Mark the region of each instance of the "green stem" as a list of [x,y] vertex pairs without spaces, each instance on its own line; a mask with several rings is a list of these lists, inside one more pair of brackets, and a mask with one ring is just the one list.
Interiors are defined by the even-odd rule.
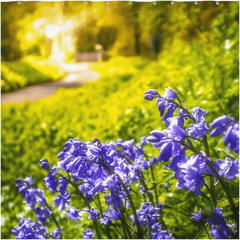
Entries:
[[238,210],[235,205],[230,192],[229,188],[225,183],[223,179],[219,176],[218,175],[217,171],[214,168],[211,163],[211,162],[206,161],[208,162],[206,162],[209,167],[214,174],[216,175],[218,180],[222,187],[225,192],[226,195],[228,199],[229,205],[230,203],[231,209],[232,211],[236,222],[239,227],[239,217],[237,211]]
[[[155,178],[153,170],[153,168],[151,165],[150,169],[152,178],[155,183]],[[158,197],[157,188],[154,188],[155,195],[156,201],[157,202],[158,201]]]
[[122,220],[123,219],[120,219],[121,221],[122,230],[125,237],[126,235],[126,238],[128,238],[125,226]]
[[141,229],[137,215],[136,210],[131,197],[129,193],[127,188],[119,176],[117,177],[124,190],[126,193],[131,206],[134,216],[138,232],[137,230],[137,233],[139,238],[141,239],[143,238]]
[[210,240],[211,238],[211,236],[210,236],[208,231],[204,223],[205,222],[202,222],[203,226],[204,226],[205,230],[206,231],[209,238]]
[[[210,176],[210,186],[211,194],[210,192],[212,199],[215,209],[217,206],[215,194],[214,187],[214,177]],[[207,136],[206,133],[203,137],[203,142],[205,147],[206,153],[206,154],[210,159],[211,155],[210,157],[210,152],[207,140]]]
[[[58,175],[60,175],[62,177],[69,183],[74,187],[77,192],[83,199],[88,208],[90,209],[91,207],[88,201],[84,195],[79,189],[77,185],[70,180],[61,174],[59,172]],[[97,224],[93,219],[93,224],[96,231],[97,237],[99,239],[101,239],[101,235],[99,231],[99,229]]]
[[219,178],[219,181],[226,194],[231,207],[231,209],[233,213],[235,220],[238,226],[239,226],[239,216],[237,212],[238,210],[235,205],[230,192],[229,188],[224,181],[224,180]]
[[[107,224],[106,226],[105,224],[106,234],[108,238],[108,239],[112,239],[110,228]],[[100,195],[99,197],[100,194],[97,195],[98,201],[98,203],[100,211],[101,218],[103,218],[102,205],[101,207]]]
[[129,231],[130,230],[137,236],[138,236],[136,231],[128,225],[128,224],[124,219],[123,213],[122,216],[121,220],[127,227],[127,229],[129,236],[132,236]]
[[115,225],[113,223],[112,225],[115,229],[120,235],[121,237],[126,238],[126,236],[122,235]]
[[124,190],[127,195],[129,201],[132,209],[133,213],[137,228],[137,233],[139,238],[141,239],[143,238],[141,229],[138,218],[136,211],[136,209],[134,205],[131,197],[126,186],[123,182],[121,178],[116,174],[115,174],[113,170],[108,167],[109,166],[104,165],[104,166],[108,172],[108,173],[112,175],[113,174],[114,174],[118,177],[117,178]]
[[152,201],[153,205],[154,207],[155,205],[153,201],[153,198],[149,191],[149,190],[145,183],[143,179],[140,180],[141,183],[144,187],[145,191],[147,194],[150,201],[151,203]]

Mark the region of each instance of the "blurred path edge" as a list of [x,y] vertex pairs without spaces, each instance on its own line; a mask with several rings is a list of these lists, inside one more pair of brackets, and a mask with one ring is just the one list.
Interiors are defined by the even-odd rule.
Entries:
[[69,88],[75,88],[89,81],[97,81],[100,77],[100,73],[94,71],[90,69],[91,63],[79,63],[75,64],[61,64],[61,66],[67,71],[67,75],[61,80],[57,82],[46,83],[46,84],[32,86],[21,89],[14,92],[1,94],[1,103],[12,102],[21,102],[27,99],[31,102],[48,97],[54,94],[60,87]]

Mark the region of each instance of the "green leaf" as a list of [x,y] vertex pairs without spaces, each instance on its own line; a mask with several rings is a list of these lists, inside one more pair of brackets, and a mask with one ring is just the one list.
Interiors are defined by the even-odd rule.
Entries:
[[[151,190],[164,182],[169,180],[175,176],[175,173],[173,173],[169,175],[157,184],[156,184],[152,187],[149,189]],[[154,181],[150,182],[150,183],[154,183],[152,182]],[[158,182],[156,181],[155,181],[153,182]]]

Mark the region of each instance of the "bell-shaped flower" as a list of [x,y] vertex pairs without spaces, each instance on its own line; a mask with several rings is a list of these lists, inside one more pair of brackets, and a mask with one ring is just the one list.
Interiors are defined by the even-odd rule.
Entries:
[[145,91],[145,94],[158,95],[158,91],[154,89],[150,89],[147,91]]
[[91,209],[86,212],[90,213],[89,218],[88,216],[88,220],[92,220],[95,221],[99,219],[99,212],[92,207]]
[[116,220],[116,221],[120,219],[122,217],[120,212],[119,211],[114,209],[112,210],[108,208],[107,209],[107,216],[108,216],[114,220]]
[[51,235],[53,239],[60,239],[61,237],[61,229],[57,228],[51,231]]
[[201,210],[199,211],[197,211],[195,215],[195,213],[191,213],[192,215],[191,220],[192,218],[199,222],[200,222],[202,221],[202,217]]
[[172,152],[172,144],[170,141],[166,143],[161,147],[160,153],[158,157],[158,161],[162,161],[166,162],[170,159]]
[[177,98],[177,93],[170,88],[170,87],[166,88],[165,87],[165,92],[164,96],[170,99],[174,99]]
[[40,161],[41,167],[48,171],[52,170],[51,169],[51,166],[49,164],[47,159],[46,158],[41,160]]
[[210,128],[220,127],[224,127],[225,128],[230,118],[229,116],[224,115],[222,116],[221,116],[215,119],[214,120],[211,124],[210,122]]
[[103,213],[103,218],[100,219],[100,223],[104,225],[110,225],[112,222],[111,218],[106,214],[108,213]]
[[145,100],[152,101],[155,97],[153,95],[149,94],[145,94],[144,97]]
[[159,112],[160,112],[160,116],[163,116],[165,111],[166,106],[164,101],[162,100],[164,99],[158,98],[157,100],[157,104]]
[[82,218],[81,217],[79,214],[79,211],[77,210],[73,207],[72,206],[69,210],[65,210],[68,212],[68,219],[73,219],[76,224],[76,222],[77,220]]
[[184,141],[185,139],[186,132],[185,129],[173,123],[173,124],[170,125],[167,130],[168,134],[168,136],[175,139],[180,141]]
[[240,124],[236,123],[233,125],[228,127],[228,128],[225,134],[224,139],[224,144],[227,145],[228,145],[229,150],[233,150],[238,153],[239,151],[239,125]]
[[233,236],[233,234],[229,227],[228,227],[226,222],[222,214],[222,209],[220,208],[215,208],[212,212],[211,218],[206,219],[204,222],[209,222],[212,230],[210,232],[213,237],[217,239],[228,239],[228,238]]
[[56,198],[55,196],[53,203],[54,201],[54,205],[56,205],[60,210],[64,210],[70,203],[70,194],[67,193],[67,192],[63,195],[56,195]]
[[218,172],[219,176],[223,177],[227,177],[227,178],[229,182],[233,180],[234,178],[239,176],[239,160],[237,159],[234,161],[233,162],[230,158],[226,157],[225,161],[220,160],[219,158],[216,163],[216,164],[219,168]]
[[204,121],[205,121],[205,117],[204,117],[207,113],[209,111],[206,111],[198,107],[194,107],[191,111],[192,111],[192,114],[196,120],[196,124],[197,123]]
[[86,229],[86,231],[82,230],[83,236],[84,234],[83,239],[90,239],[94,238],[95,234],[92,229]]

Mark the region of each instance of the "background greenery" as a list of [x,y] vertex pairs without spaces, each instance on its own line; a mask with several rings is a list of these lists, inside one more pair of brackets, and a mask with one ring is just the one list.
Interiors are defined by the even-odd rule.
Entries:
[[1,92],[3,93],[12,91],[31,85],[41,84],[46,82],[55,81],[62,79],[65,75],[65,71],[58,64],[53,62],[49,60],[43,59],[40,57],[33,56],[29,56],[17,61],[9,62],[11,61],[5,62],[1,62]]
[[[46,157],[51,164],[57,164],[57,153],[62,150],[66,141],[70,138],[76,138],[87,141],[98,137],[101,142],[120,139],[134,139],[139,144],[141,136],[147,136],[152,129],[163,129],[165,125],[161,121],[155,102],[149,102],[143,99],[144,91],[154,88],[162,94],[167,86],[178,92],[181,101],[190,109],[197,106],[209,111],[206,118],[208,123],[218,116],[226,114],[239,119],[239,11],[238,2],[220,2],[219,6],[209,2],[200,2],[197,7],[192,3],[175,3],[173,7],[169,2],[158,3],[155,7],[150,3],[122,3],[110,2],[108,11],[104,12],[106,6],[102,4],[88,4],[84,7],[86,18],[80,21],[94,25],[91,32],[87,26],[84,31],[89,30],[89,39],[100,31],[110,33],[107,27],[116,34],[116,39],[109,42],[101,40],[111,60],[92,64],[92,69],[99,71],[101,75],[100,81],[87,83],[77,89],[59,89],[53,96],[30,104],[26,101],[20,104],[12,103],[2,104],[1,136],[2,172],[2,238],[14,238],[9,232],[19,221],[22,216],[33,216],[32,212],[25,208],[21,196],[14,187],[16,178],[32,175],[36,186],[44,188],[43,178],[47,172],[40,168],[39,160]],[[202,228],[190,219],[191,213],[202,207],[206,216],[211,213],[208,197],[195,197],[192,193],[175,189],[176,179],[162,181],[172,173],[159,164],[155,169],[156,180],[160,183],[157,189],[160,201],[164,201],[166,205],[163,215],[168,227],[180,238],[195,238]],[[68,221],[63,233],[64,238],[82,238],[81,230],[86,229],[87,221],[80,220],[76,226],[73,221]],[[2,66],[10,69],[14,77],[7,73],[5,79],[15,79],[23,75],[25,67],[30,61],[21,62],[2,62]],[[9,61],[24,57],[25,50],[17,46],[22,42],[16,40],[13,44],[19,52],[19,56],[12,56],[17,52],[13,46],[9,47],[6,42],[2,40],[4,59]],[[215,161],[218,157],[222,157],[231,153],[221,151],[222,139],[210,140],[211,149]],[[77,12],[72,1],[64,4],[63,14],[74,16]],[[41,7],[32,6],[32,10],[26,9],[21,14],[26,13],[31,20],[40,12]],[[5,20],[8,24],[7,28],[11,29],[24,23],[8,20],[4,11],[2,25]],[[236,202],[238,197],[238,179],[231,186]],[[159,150],[154,150],[148,145],[145,150],[156,157]],[[225,198],[218,192],[219,206],[225,206]],[[3,9],[11,13],[12,4],[2,3]],[[36,69],[41,74],[49,73],[45,66]],[[231,214],[226,206],[224,214],[231,222]],[[84,205],[73,197],[73,201],[79,209]],[[59,212],[60,222],[65,225],[64,214]],[[78,46],[87,49],[84,39]],[[171,185],[168,192],[164,187],[168,181]],[[47,190],[48,199],[53,199],[52,194]],[[52,76],[57,78],[58,67]],[[59,5],[45,4],[45,8]],[[139,203],[138,196],[134,195],[135,202]],[[152,41],[151,47],[144,36]],[[146,172],[150,182],[152,181],[150,174]],[[202,233],[199,238],[207,237]],[[121,24],[117,23],[117,19],[121,19]],[[38,80],[34,76],[31,81]],[[14,34],[9,29],[9,35]],[[135,190],[141,189],[137,185]],[[33,47],[37,44],[32,42]]]

